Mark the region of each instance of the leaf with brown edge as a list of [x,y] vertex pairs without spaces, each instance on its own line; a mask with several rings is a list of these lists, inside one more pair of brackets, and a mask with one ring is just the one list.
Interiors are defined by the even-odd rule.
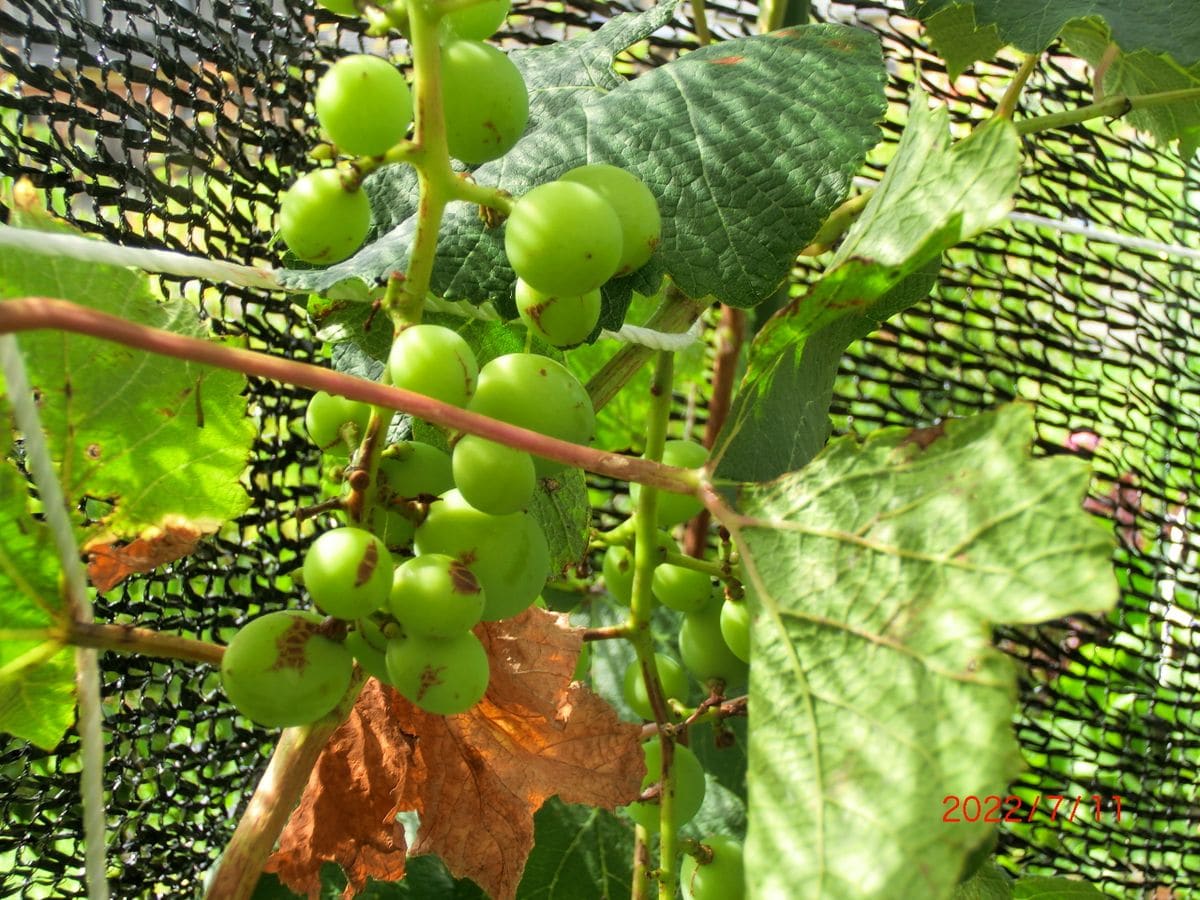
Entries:
[[397,810],[416,810],[422,820],[412,854],[436,853],[456,877],[470,877],[496,900],[514,898],[533,842],[534,814],[551,795],[567,801],[612,809],[637,799],[645,768],[640,746],[641,726],[620,721],[611,706],[581,683],[570,681],[582,642],[581,630],[568,628],[565,617],[533,607],[515,618],[481,625],[476,632],[488,650],[493,670],[485,698],[468,713],[449,717],[433,716],[407,704],[406,728],[419,736]]
[[131,575],[144,573],[191,554],[203,537],[216,532],[221,524],[216,521],[193,521],[176,517],[168,517],[160,525],[147,528],[133,541],[126,543],[117,542],[111,535],[92,540],[84,548],[88,557],[87,568],[89,580],[101,592],[109,590]]
[[415,737],[402,727],[406,714],[400,696],[374,679],[368,679],[349,717],[332,736],[315,767],[302,798],[283,833],[278,850],[269,858],[264,871],[273,872],[292,890],[314,898],[321,895],[320,869],[325,862],[337,862],[349,879],[344,897],[352,897],[372,879],[392,882],[404,877],[406,856],[403,828],[396,822],[394,813],[400,788],[409,769]]

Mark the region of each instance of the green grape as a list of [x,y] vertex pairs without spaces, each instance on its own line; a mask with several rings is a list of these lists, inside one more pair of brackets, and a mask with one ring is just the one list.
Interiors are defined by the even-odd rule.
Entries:
[[447,640],[410,636],[390,641],[386,652],[388,670],[393,684],[404,697],[427,712],[440,715],[454,715],[468,711],[485,695],[489,677],[489,664],[486,652],[479,640],[472,632],[467,631]]
[[636,176],[624,169],[609,164],[592,164],[573,169],[561,176],[561,180],[580,183],[596,191],[612,206],[621,224],[623,237],[621,257],[615,275],[619,277],[635,271],[646,264],[661,241],[661,220],[657,202],[647,186]]
[[302,176],[284,194],[280,202],[280,234],[290,250],[298,258],[308,262],[326,264],[337,262],[350,256],[362,243],[370,228],[370,204],[362,189],[346,190],[336,169],[319,169]]
[[330,712],[349,689],[354,659],[343,645],[326,637],[319,630],[324,618],[312,612],[289,610],[262,615],[241,628],[229,643],[221,661],[221,681],[227,697],[240,713],[260,725],[268,727],[287,727],[308,724]]
[[[676,827],[685,824],[695,816],[703,802],[706,787],[703,767],[690,749],[682,744],[675,744],[672,767],[675,774],[674,818]],[[659,803],[646,801],[629,804],[625,809],[632,819],[652,833],[659,832],[661,809]],[[643,744],[644,757],[647,771],[642,783],[643,791],[661,780],[661,746],[659,737],[655,737]]]
[[632,599],[632,591],[634,575],[634,557],[630,549],[620,545],[610,545],[605,552],[602,563],[602,572],[606,588],[615,600],[623,606],[630,606]]
[[[690,495],[678,494],[661,490],[658,495],[657,510],[657,524],[664,529],[687,521],[700,512],[703,507],[700,501]],[[667,440],[664,446],[662,462],[667,465],[685,468],[697,468],[702,466],[708,461],[708,451],[701,445],[691,440]],[[636,503],[640,495],[640,486],[635,483],[630,485],[630,496]]]
[[448,148],[451,156],[472,165],[498,158],[514,146],[524,132],[528,119],[528,94],[522,75],[506,54],[494,47],[475,40],[452,40],[442,47],[442,95]]
[[470,506],[458,491],[448,491],[442,500],[431,505],[428,516],[416,530],[414,545],[417,554],[440,553],[450,556],[467,565],[483,587],[486,599],[483,621],[494,621],[515,616],[534,602],[550,573],[550,556],[545,537],[534,518],[522,512],[499,516],[489,515]]
[[371,510],[371,530],[389,550],[405,547],[411,543],[415,532],[416,523],[397,507],[378,504]]
[[[639,661],[635,660],[629,665],[624,674],[623,687],[624,697],[636,714],[645,719],[655,719]],[[665,699],[686,700],[688,689],[688,678],[680,664],[670,657],[663,654],[655,653],[655,663],[663,689]]]
[[462,563],[452,557],[435,553],[426,553],[406,561],[395,569],[389,603],[391,612],[403,627],[407,635],[432,638],[451,638],[468,631],[479,622],[486,605],[486,595],[473,572]]
[[388,641],[378,623],[370,618],[364,618],[357,621],[354,628],[348,631],[344,645],[367,674],[386,684],[391,684],[386,665],[386,650]]
[[455,444],[452,453],[452,468],[455,484],[461,495],[472,507],[493,515],[505,515],[525,509],[531,502],[537,482],[533,460],[528,453],[473,435],[463,435]]
[[516,200],[505,227],[505,251],[509,262],[517,276],[542,293],[561,296],[578,296],[597,289],[613,275],[621,258],[622,232],[617,214],[604,198],[590,188],[574,182],[554,181],[537,186]]
[[353,425],[355,430],[352,439],[357,441],[365,434],[371,413],[371,407],[367,404],[318,390],[310,400],[305,412],[305,425],[311,439],[321,450],[335,455],[346,456],[349,450],[341,430],[347,425]]
[[562,348],[569,348],[584,342],[598,323],[601,310],[601,293],[599,289],[577,296],[558,296],[541,293],[519,278],[516,283],[516,304],[520,318],[531,331],[551,345]]
[[492,36],[504,23],[511,9],[511,0],[484,0],[478,4],[449,13],[443,19],[443,30],[449,36],[471,40],[482,41]]
[[431,445],[416,441],[402,441],[390,446],[381,458],[378,469],[380,486],[388,495],[408,499],[423,497],[435,497],[454,487],[450,455]]
[[377,56],[358,54],[341,58],[329,68],[318,83],[314,104],[318,122],[340,152],[355,155],[380,156],[404,138],[413,117],[413,105],[410,91],[403,74],[388,61]]
[[683,860],[680,872],[680,883],[685,900],[744,900],[746,893],[742,844],[733,838],[721,835],[715,835],[703,839],[701,843],[711,851],[712,860],[701,865],[694,856],[686,855]]
[[355,0],[317,0],[318,4],[336,14],[344,16],[356,16],[360,13]]
[[726,644],[735,655],[744,662],[750,662],[750,617],[748,605],[745,601],[737,601],[726,599],[722,605],[720,616],[720,630]]
[[[565,366],[547,357],[535,354],[514,353],[491,359],[480,371],[477,386],[468,408],[472,411],[570,442],[585,444],[592,439],[595,428],[595,414],[586,389]],[[538,476],[545,477],[563,469],[563,464],[535,457],[534,466]]]
[[374,534],[358,528],[342,527],[322,533],[309,547],[303,563],[304,583],[314,603],[328,614],[343,619],[357,619],[379,610],[387,603],[392,581],[392,558],[386,547]]
[[747,673],[747,663],[737,657],[725,643],[720,626],[720,609],[714,603],[699,611],[685,615],[679,634],[679,647],[681,659],[690,673],[704,685],[717,678],[725,682],[727,688],[744,683]]
[[463,337],[451,329],[431,324],[419,324],[407,328],[395,337],[389,355],[388,366],[393,386],[419,393],[459,407],[466,406],[474,391],[479,370],[474,353]]
[[695,612],[707,606],[712,592],[712,580],[706,573],[667,563],[663,563],[655,568],[652,579],[652,591],[656,599],[665,606],[686,613]]

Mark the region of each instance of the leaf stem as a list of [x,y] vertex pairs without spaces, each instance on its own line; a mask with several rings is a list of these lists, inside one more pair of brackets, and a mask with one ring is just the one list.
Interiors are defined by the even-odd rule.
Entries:
[[698,46],[703,47],[712,43],[712,36],[707,21],[707,13],[705,0],[692,0],[692,18]]
[[226,648],[218,644],[129,625],[73,622],[61,638],[64,642],[78,646],[127,653],[134,653],[152,657],[187,660],[219,666]]
[[247,900],[253,893],[260,879],[263,868],[293,811],[299,802],[316,763],[331,736],[350,713],[364,683],[361,672],[355,667],[355,679],[337,707],[325,717],[307,726],[284,729],[269,762],[229,843],[222,854],[219,865],[205,894],[206,900]]
[[1021,93],[1030,76],[1035,71],[1040,58],[1040,54],[1027,54],[1011,80],[994,112],[994,117],[1011,120]]
[[664,490],[704,497],[703,480],[696,471],[573,444],[491,418],[412,392],[312,365],[152,328],[63,300],[40,297],[26,297],[0,302],[0,333],[49,328],[85,334],[153,352],[338,395],[409,414],[445,428],[474,434],[571,466],[616,479],[632,481]]
[[863,211],[873,195],[874,189],[868,189],[862,193],[848,199],[836,208],[825,221],[812,240],[798,255],[807,257],[820,255],[831,249],[840,237],[846,233]]
[[1068,126],[1103,117],[1120,118],[1132,111],[1181,102],[1200,101],[1200,87],[1137,95],[1115,94],[1095,103],[1062,112],[1027,118],[1016,123],[1017,132],[1022,136]]
[[631,891],[631,900],[647,900],[650,883],[650,875],[649,868],[650,860],[648,831],[639,823],[635,828],[634,864],[633,869]]
[[631,637],[632,633],[628,625],[619,625],[590,628],[585,630],[582,637],[583,641],[588,642],[615,639],[627,639]]

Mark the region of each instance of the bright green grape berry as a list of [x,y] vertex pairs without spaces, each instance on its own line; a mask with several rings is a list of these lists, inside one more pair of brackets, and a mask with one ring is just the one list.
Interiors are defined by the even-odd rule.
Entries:
[[372,509],[371,530],[390,551],[408,546],[412,541],[415,531],[416,524],[405,512],[395,507],[377,505]]
[[645,265],[661,241],[661,220],[657,202],[647,186],[635,175],[619,167],[605,164],[592,164],[573,169],[561,176],[561,180],[580,183],[599,193],[614,209],[622,227],[622,251],[615,276],[619,277],[635,271]]
[[388,61],[377,56],[358,54],[341,58],[329,68],[318,83],[314,104],[319,124],[341,152],[354,155],[380,156],[404,138],[413,117],[413,106],[410,90],[402,73]]
[[[636,660],[629,665],[624,674],[623,687],[624,697],[636,714],[645,719],[653,719],[654,715],[639,662]],[[670,657],[663,654],[655,653],[655,662],[665,699],[685,700],[688,692],[688,678],[680,664]]]
[[623,606],[631,605],[634,574],[634,557],[629,548],[618,545],[610,545],[605,552],[602,563],[602,572],[605,586],[614,599]]
[[419,393],[464,408],[474,392],[479,369],[474,353],[464,338],[452,329],[430,324],[419,324],[405,329],[394,339],[389,356],[388,364],[393,386]]
[[479,622],[486,605],[485,592],[473,572],[461,562],[444,554],[427,553],[408,560],[395,569],[389,603],[391,612],[403,627],[407,635],[434,638],[451,638],[468,631]]
[[537,482],[533,459],[528,453],[473,435],[464,435],[456,443],[452,452],[452,469],[456,487],[467,502],[478,510],[494,515],[505,515],[525,509],[531,502]]
[[309,546],[303,565],[304,583],[314,603],[328,614],[343,619],[358,619],[379,610],[386,604],[391,590],[392,572],[392,558],[385,545],[374,535],[367,531],[350,526],[324,532]]
[[413,636],[392,640],[387,649],[387,666],[393,684],[404,697],[427,712],[440,715],[454,715],[470,710],[485,694],[489,678],[489,665],[486,651],[472,632],[467,631],[449,639],[436,639]]
[[370,618],[364,618],[357,621],[354,628],[348,631],[344,643],[345,648],[351,653],[364,672],[386,684],[390,684],[390,678],[386,666],[386,650],[388,641],[377,622]]
[[445,33],[453,37],[479,41],[483,41],[492,36],[503,24],[511,9],[511,0],[484,0],[482,2],[470,7],[454,11],[445,16],[442,23]]
[[441,500],[431,505],[428,516],[415,532],[414,547],[417,554],[440,553],[457,559],[471,570],[482,585],[486,598],[483,620],[494,621],[515,616],[534,602],[550,573],[550,556],[545,537],[534,518],[522,512],[501,516],[493,516],[475,509],[456,490],[447,492]]
[[227,697],[240,713],[260,725],[268,727],[287,727],[308,724],[330,712],[348,690],[352,674],[353,658],[344,646],[320,633],[322,616],[309,612],[289,610],[262,615],[244,626],[230,641],[221,662],[221,681]]
[[442,47],[442,92],[448,148],[451,156],[471,165],[482,163],[503,156],[520,139],[528,120],[528,94],[521,72],[501,50],[475,40],[452,40]]
[[379,462],[379,473],[380,487],[392,496],[408,499],[422,497],[433,498],[454,487],[450,455],[431,445],[416,441],[401,441],[389,447]]
[[[683,825],[693,818],[702,805],[706,788],[703,768],[693,752],[683,744],[676,744],[672,764],[675,774],[675,803],[673,807],[676,827]],[[632,819],[652,833],[659,832],[661,808],[658,802],[634,802],[625,808]],[[655,736],[643,745],[647,773],[642,782],[643,791],[661,780],[661,740]]]
[[681,659],[689,672],[704,685],[718,678],[725,682],[727,688],[744,683],[748,670],[747,663],[737,657],[725,642],[721,632],[719,607],[713,604],[697,612],[685,615],[679,634],[679,647]]
[[665,606],[686,613],[695,612],[707,606],[712,592],[712,581],[706,573],[667,563],[663,563],[655,568],[652,579],[652,592],[656,599]]
[[520,318],[531,331],[553,346],[567,348],[580,344],[591,334],[599,320],[601,309],[601,293],[599,289],[577,296],[560,296],[541,293],[519,278],[516,283],[516,304]]
[[365,434],[371,413],[370,405],[318,390],[310,400],[305,412],[305,425],[311,439],[321,450],[339,456],[346,456],[349,449],[341,431],[348,425],[353,425],[355,429],[350,439],[358,440]]
[[720,616],[720,630],[726,644],[735,655],[744,662],[750,662],[750,617],[748,605],[745,601],[737,601],[726,599],[722,605]]
[[744,900],[746,893],[742,844],[729,836],[715,835],[703,839],[702,844],[710,850],[712,856],[709,862],[701,864],[691,854],[684,857],[680,872],[680,883],[685,900]]
[[[701,511],[702,505],[700,501],[689,495],[660,491],[658,495],[657,512],[657,524],[664,529],[687,521]],[[667,465],[685,468],[697,468],[702,466],[708,461],[708,451],[701,445],[691,440],[667,440],[664,446],[662,462]],[[633,483],[630,488],[630,496],[636,502],[640,494],[640,486]]]
[[340,175],[335,169],[320,169],[302,176],[284,194],[280,202],[280,234],[291,252],[299,259],[312,263],[331,264],[347,258],[361,245],[370,228],[370,204],[362,189],[348,190],[343,187]]
[[[514,353],[498,357],[486,363],[480,371],[475,393],[469,404],[469,410],[567,441],[586,445],[592,438],[595,428],[595,416],[592,404],[585,388],[565,366],[547,357],[535,354]],[[535,472],[542,478],[563,469],[562,464],[534,457]]]
[[344,16],[357,16],[360,12],[356,4],[355,0],[317,0],[318,4],[336,14]]
[[596,192],[575,182],[555,181],[537,186],[516,200],[505,227],[505,251],[510,264],[518,277],[543,294],[562,296],[579,296],[597,289],[615,273],[621,257],[623,238],[619,219],[610,204]]

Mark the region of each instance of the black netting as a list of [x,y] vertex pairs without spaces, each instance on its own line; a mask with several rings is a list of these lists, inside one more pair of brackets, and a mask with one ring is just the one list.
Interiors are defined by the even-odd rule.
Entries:
[[[1194,640],[1198,582],[1191,513],[1196,480],[1198,368],[1192,359],[1199,239],[1196,170],[1126,133],[1078,126],[1031,143],[1017,214],[1007,230],[952,252],[935,297],[855,347],[843,362],[834,419],[841,430],[931,423],[1019,398],[1037,405],[1040,453],[1084,453],[1097,468],[1091,508],[1118,527],[1121,604],[1109,617],[1081,616],[1035,629],[1004,629],[997,639],[1023,666],[1023,711],[1016,725],[1030,769],[1014,792],[1124,798],[1120,822],[1108,800],[1099,818],[1005,826],[1001,850],[1025,871],[1083,873],[1117,896],[1149,896],[1160,886],[1191,897],[1200,878],[1196,761],[1200,755],[1200,705],[1194,697],[1200,658]],[[271,243],[273,206],[317,136],[307,107],[319,68],[342,51],[385,46],[302,0],[77,0],[11,0],[0,5],[0,178],[26,178],[48,193],[52,209],[84,230],[123,243],[193,251],[241,263],[279,263]],[[270,733],[247,729],[221,704],[214,671],[107,654],[102,660],[108,731],[112,884],[115,897],[195,894],[203,872],[224,844],[271,745]],[[254,510],[189,559],[100,598],[98,617],[221,640],[250,615],[289,603],[292,571],[311,526],[298,527],[294,511],[317,498],[315,455],[297,427],[303,392],[254,381],[248,391],[263,430],[247,478]],[[72,734],[51,754],[0,738],[0,895],[17,897],[82,896],[77,744]],[[916,79],[967,125],[988,116],[1013,65],[984,64],[950,85],[938,60],[919,50],[913,23],[876,3],[824,6],[826,17],[868,24],[884,36],[896,100],[903,100]],[[253,344],[303,360],[319,354],[302,316],[278,296],[161,277],[163,294],[195,296]],[[505,44],[553,41],[597,25],[623,5],[575,3],[562,10],[518,4]],[[1047,112],[1087,102],[1086,72],[1064,56],[1042,63],[1022,98],[1023,112]],[[716,35],[750,33],[756,8],[733,2],[709,5]],[[683,11],[653,42],[651,59],[669,58],[688,42],[690,25]]]

